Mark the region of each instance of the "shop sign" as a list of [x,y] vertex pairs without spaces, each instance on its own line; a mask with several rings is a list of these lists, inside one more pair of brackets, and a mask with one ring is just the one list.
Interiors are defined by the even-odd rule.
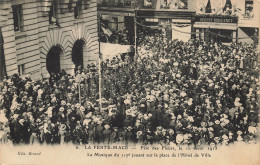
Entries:
[[198,15],[200,16],[196,16],[195,19],[196,22],[207,22],[222,23],[237,23],[238,21],[238,17],[226,16],[225,15],[221,16],[217,15],[218,16],[212,15]]

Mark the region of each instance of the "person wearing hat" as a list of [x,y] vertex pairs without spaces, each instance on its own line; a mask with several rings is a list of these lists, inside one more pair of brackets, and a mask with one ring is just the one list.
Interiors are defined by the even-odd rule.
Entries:
[[15,138],[16,143],[25,143],[25,144],[29,143],[29,138],[30,136],[28,130],[29,128],[27,122],[24,122],[26,121],[22,118],[21,117],[18,121],[18,122],[15,126],[15,131],[14,133],[16,137],[17,135],[17,138]]
[[257,130],[257,124],[256,123],[252,121],[251,123],[250,121],[250,124],[248,128],[248,133],[252,135],[252,136],[256,136]]
[[83,136],[82,138],[83,134],[83,129],[80,121],[77,121],[76,127],[74,128],[72,133],[73,133],[72,137],[73,139],[73,143],[76,144],[82,144],[82,142]]
[[249,112],[248,120],[249,124],[251,122],[258,123],[259,121],[259,119],[255,110],[251,109]]
[[228,143],[233,143],[235,139],[234,138],[233,132],[230,131],[228,134],[228,139],[229,139]]
[[144,134],[144,143],[147,144],[153,144],[153,139],[154,135],[152,131],[151,132],[151,128],[147,127],[147,128]]
[[122,129],[120,129],[118,134],[119,138],[119,143],[124,144],[126,144],[126,137],[127,127],[124,126]]
[[137,119],[136,118],[134,129],[133,127],[134,132],[141,131],[143,132],[145,130],[145,126],[144,126],[142,122],[141,124],[141,120]]
[[160,144],[160,143],[163,139],[163,132],[162,134],[163,129],[160,125],[158,128],[157,126],[155,133],[154,131],[153,144]]
[[0,143],[3,144],[10,144],[10,136],[9,138],[10,126],[9,128],[8,124],[3,124],[2,128],[0,123]]
[[59,124],[58,127],[58,134],[60,137],[60,142],[59,140],[60,144],[64,144],[65,142],[65,136],[67,127],[66,124]]
[[127,129],[125,136],[125,140],[126,144],[130,145],[128,144],[134,144],[136,140],[132,129],[132,126],[128,126]]
[[241,113],[237,112],[235,112],[234,119],[233,117],[232,123],[236,124],[234,125],[239,125],[240,124],[240,120],[243,120],[243,115]]
[[78,103],[74,106],[76,107],[75,112],[76,112],[75,115],[76,119],[80,121],[82,121],[85,115],[84,111],[85,113],[85,109],[82,105],[81,107],[79,103]]
[[130,113],[126,116],[126,120],[125,118],[124,120],[123,124],[124,122],[123,126],[126,127],[134,125],[133,124],[133,119],[131,115],[131,113]]
[[95,129],[95,125],[94,121],[91,121],[88,125],[88,131],[87,129],[88,133],[88,141],[87,139],[88,143],[89,144],[94,144],[95,140],[95,133],[96,135]]
[[233,108],[229,109],[229,116],[230,114],[232,121],[234,118],[235,114],[237,111],[237,109],[236,108]]
[[120,142],[119,141],[119,138],[118,127],[113,127],[113,130],[110,135],[110,142],[111,144],[116,143]]
[[183,144],[184,138],[183,134],[182,133],[178,131],[177,133],[176,131],[176,141],[177,145],[179,145]]
[[103,134],[104,128],[102,124],[103,124],[102,121],[98,121],[95,131],[96,130],[95,134],[96,132],[95,139],[96,137],[95,141],[98,143],[100,143],[104,141]]
[[103,132],[104,140],[104,144],[109,144],[110,142],[110,136],[111,134],[110,125],[106,124],[105,126],[104,124],[104,128],[105,128]]
[[243,132],[239,130],[236,132],[237,135],[235,144],[240,144],[243,140],[244,142],[244,139]]
[[220,143],[220,139],[221,141],[220,137],[216,136],[215,138],[214,136],[214,141],[216,145],[219,145]]
[[146,99],[144,98],[143,97],[140,101],[140,105],[139,103],[140,107],[139,105],[139,111],[143,113],[146,113],[147,109]]

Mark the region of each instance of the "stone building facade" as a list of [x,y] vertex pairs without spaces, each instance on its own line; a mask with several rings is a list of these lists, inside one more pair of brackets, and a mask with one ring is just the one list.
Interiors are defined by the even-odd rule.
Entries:
[[[195,15],[195,9],[194,11],[195,1],[193,0],[97,0],[98,8],[98,12],[102,17],[103,22],[107,27],[113,31],[123,31],[125,28],[134,37],[134,16],[137,20],[137,32],[141,29],[146,32],[150,31],[153,35],[155,30],[161,29],[165,37],[173,39],[181,39],[185,41],[189,40],[191,36],[193,20],[192,19]],[[180,31],[184,31],[186,33],[180,33]]]
[[48,78],[52,72],[59,72],[64,69],[67,73],[74,74],[74,68],[80,65],[86,68],[89,63],[95,62],[98,58],[99,47],[98,42],[97,9],[96,0],[0,0],[0,43],[0,53],[1,59],[0,63],[1,73],[1,78],[4,75],[10,76],[14,74],[25,75],[29,75],[33,79]]

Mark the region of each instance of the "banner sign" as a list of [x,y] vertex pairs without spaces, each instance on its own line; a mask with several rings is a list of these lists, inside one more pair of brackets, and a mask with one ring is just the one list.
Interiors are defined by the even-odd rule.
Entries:
[[102,55],[102,58],[103,60],[110,59],[110,60],[114,57],[123,53],[133,52],[131,51],[133,51],[132,47],[134,46],[130,45],[124,45],[108,43],[100,42],[100,47]]
[[238,17],[227,16],[207,15],[199,15],[195,16],[195,21],[198,22],[208,22],[223,23],[238,23]]

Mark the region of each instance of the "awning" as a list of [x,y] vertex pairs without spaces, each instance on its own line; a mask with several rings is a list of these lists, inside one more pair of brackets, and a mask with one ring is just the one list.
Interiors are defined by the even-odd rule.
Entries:
[[181,40],[185,42],[188,42],[191,37],[191,24],[172,24],[172,38],[175,39]]
[[196,28],[205,28],[216,29],[231,30],[236,30],[238,27],[236,23],[222,23],[206,22],[196,22],[193,27]]
[[120,54],[125,53],[131,52],[133,51],[132,47],[134,46],[130,45],[124,45],[108,43],[100,42],[100,49],[102,56],[102,60],[111,59],[116,56]]
[[172,19],[172,22],[175,23],[189,23],[190,24],[191,23],[191,19]]
[[159,22],[159,19],[155,18],[145,18],[145,21],[148,22]]

